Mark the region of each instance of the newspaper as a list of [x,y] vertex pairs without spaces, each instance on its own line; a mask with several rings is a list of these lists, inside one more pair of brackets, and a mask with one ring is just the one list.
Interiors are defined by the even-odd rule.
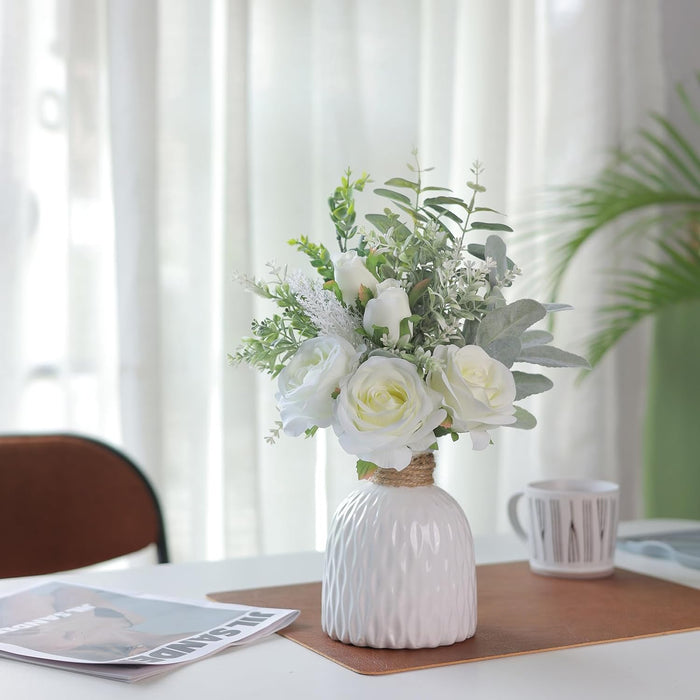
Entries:
[[298,616],[299,611],[187,600],[128,593],[55,581],[49,581],[0,597],[0,656],[122,681],[135,681],[173,669],[178,665],[202,658],[234,645],[246,644],[284,628]]

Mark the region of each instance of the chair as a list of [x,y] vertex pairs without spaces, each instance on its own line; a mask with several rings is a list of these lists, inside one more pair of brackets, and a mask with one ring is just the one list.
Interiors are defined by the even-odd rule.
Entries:
[[156,544],[158,563],[169,562],[165,530],[159,500],[150,483],[135,463],[118,450],[92,438],[66,434],[0,435],[0,577],[6,577],[53,573],[86,566],[135,552],[151,544]]

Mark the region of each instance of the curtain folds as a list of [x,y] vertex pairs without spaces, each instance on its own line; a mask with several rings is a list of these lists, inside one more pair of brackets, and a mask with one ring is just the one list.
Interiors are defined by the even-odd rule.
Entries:
[[[264,302],[245,293],[234,279],[235,272],[262,276],[269,261],[298,268],[304,262],[285,241],[304,235],[334,246],[326,201],[345,169],[370,172],[376,183],[404,173],[414,147],[440,183],[462,192],[473,160],[485,163],[483,205],[507,212],[514,227],[531,223],[543,188],[585,178],[650,108],[664,109],[665,79],[659,36],[660,4],[653,0],[549,0],[345,0],[329,3],[310,0],[71,0],[18,3],[2,0],[0,19],[2,98],[0,168],[1,275],[0,430],[69,429],[92,433],[120,445],[145,467],[162,496],[176,560],[322,548],[329,516],[354,484],[354,460],[339,449],[332,434],[268,446],[263,439],[276,419],[273,383],[248,368],[227,366],[226,356],[247,332],[252,318],[271,312]],[[647,333],[643,330],[580,388],[568,371],[554,372],[555,390],[530,406],[541,422],[532,433],[502,430],[486,453],[472,453],[468,439],[440,449],[438,481],[462,503],[477,533],[505,528],[505,498],[525,482],[546,475],[599,475],[623,481],[624,517],[639,515],[641,500],[641,432]],[[578,310],[558,320],[559,344],[579,352],[601,295],[595,279],[605,248],[595,250],[567,281],[563,295]],[[513,254],[528,279],[545,268],[551,245],[543,236],[514,241]],[[362,212],[382,205],[369,191],[357,203]]]

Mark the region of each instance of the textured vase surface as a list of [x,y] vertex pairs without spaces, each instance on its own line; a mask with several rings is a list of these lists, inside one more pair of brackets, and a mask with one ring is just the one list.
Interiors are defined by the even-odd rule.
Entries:
[[388,486],[367,482],[347,497],[337,510],[330,527],[326,553],[322,599],[322,627],[331,638],[357,646],[403,649],[436,647],[456,643],[474,635],[477,621],[475,566],[472,535],[463,510],[449,494],[435,485],[412,487]]

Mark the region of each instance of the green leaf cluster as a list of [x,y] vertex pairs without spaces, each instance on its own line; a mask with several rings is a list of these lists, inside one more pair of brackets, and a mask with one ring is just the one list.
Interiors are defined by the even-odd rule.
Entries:
[[[331,219],[335,227],[337,243],[341,252],[348,251],[348,242],[358,234],[358,227],[355,222],[356,216],[354,197],[354,192],[362,192],[366,184],[371,182],[368,175],[364,173],[358,179],[353,181],[351,172],[348,168],[341,180],[341,184],[337,187],[329,198],[328,202],[330,210]],[[360,240],[359,247],[363,247]]]
[[[409,294],[414,323],[411,345],[428,351],[441,344],[453,343],[460,346],[473,341],[474,323],[478,323],[489,309],[505,303],[500,289],[510,285],[518,271],[515,265],[505,254],[505,242],[497,235],[489,236],[486,246],[466,241],[472,231],[512,231],[506,224],[473,219],[474,215],[498,212],[487,207],[476,206],[477,195],[486,190],[478,181],[483,168],[477,161],[471,170],[475,180],[466,182],[469,198],[463,199],[444,187],[424,184],[425,174],[432,169],[422,169],[416,157],[415,164],[408,164],[412,178],[394,177],[373,191],[388,202],[382,213],[367,214],[365,219],[372,227],[363,231],[363,241],[368,251],[368,267],[379,280],[391,278],[399,280]],[[488,259],[490,267],[477,263]]]
[[309,257],[311,266],[315,268],[319,275],[327,282],[334,280],[334,269],[330,254],[327,248],[322,244],[318,244],[311,242],[306,236],[302,236],[298,239],[289,239],[288,244],[296,247],[298,251],[304,253]]
[[250,290],[262,297],[273,301],[282,311],[260,321],[254,320],[251,325],[252,335],[242,339],[241,343],[234,353],[227,356],[231,364],[245,363],[273,376],[277,376],[305,339],[315,337],[319,332],[301,306],[299,300],[290,290],[285,278],[286,272],[269,264],[274,281],[268,284],[261,281],[248,279],[244,280]]

